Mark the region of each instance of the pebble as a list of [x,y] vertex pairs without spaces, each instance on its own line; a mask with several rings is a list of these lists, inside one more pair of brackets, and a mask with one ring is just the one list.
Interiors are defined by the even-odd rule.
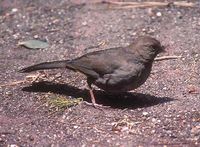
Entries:
[[85,25],[83,26],[87,25],[87,23],[85,20],[83,23],[82,21],[82,25]]
[[144,115],[142,116],[146,116],[150,113],[146,112],[141,113]]
[[200,54],[195,54],[195,57],[198,57],[199,55]]
[[143,28],[142,31],[145,32],[146,30],[147,29]]
[[11,144],[6,147],[19,147],[19,146],[15,144]]
[[73,126],[74,129],[77,129],[79,127],[77,126]]
[[20,35],[19,33],[15,33],[17,34],[13,34],[14,39],[18,39]]
[[160,123],[162,121],[155,118],[152,118],[152,122],[155,123]]
[[14,13],[18,11],[18,9],[17,8],[13,8],[11,11]]
[[5,95],[10,96],[12,95],[12,91],[7,91],[6,90]]
[[152,118],[152,122],[156,122],[157,120],[154,118]]
[[163,90],[167,90],[167,87],[163,87]]
[[64,40],[62,38],[60,41],[59,39],[59,44],[63,44],[64,42]]
[[34,38],[37,39],[40,37],[38,35],[34,35]]
[[156,131],[157,130],[152,130],[151,132],[153,135]]
[[156,15],[156,16],[161,17],[162,15],[162,13],[161,12],[157,12]]

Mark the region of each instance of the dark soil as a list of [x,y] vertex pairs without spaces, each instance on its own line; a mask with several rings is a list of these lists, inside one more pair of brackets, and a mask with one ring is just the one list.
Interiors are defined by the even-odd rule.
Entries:
[[[200,38],[200,6],[198,2],[195,3],[195,7],[181,7],[170,5],[166,7],[154,8],[137,8],[115,9],[104,3],[97,3],[101,0],[34,0],[0,0],[0,81],[1,85],[0,90],[0,146],[16,145],[17,146],[200,146]],[[67,98],[82,98],[86,101],[91,102],[86,88],[85,77],[66,69],[62,77],[51,83],[51,78],[64,71],[62,70],[55,70],[47,71],[49,77],[33,84],[30,82],[12,84],[25,79],[28,74],[21,74],[17,72],[21,68],[40,62],[74,58],[84,54],[84,53],[111,47],[124,46],[130,43],[137,36],[147,34],[153,36],[167,46],[167,52],[162,54],[161,56],[171,55],[182,56],[181,58],[155,62],[153,68],[151,75],[144,85],[133,92],[117,95],[107,94],[99,90],[95,91],[98,103],[112,107],[102,110],[96,109],[83,103],[64,110],[52,112],[46,102],[46,97],[57,96],[63,96]],[[48,41],[51,46],[47,48],[38,50],[30,50],[16,44],[21,41],[28,40],[35,38]],[[106,43],[98,48],[87,49],[102,42]]]

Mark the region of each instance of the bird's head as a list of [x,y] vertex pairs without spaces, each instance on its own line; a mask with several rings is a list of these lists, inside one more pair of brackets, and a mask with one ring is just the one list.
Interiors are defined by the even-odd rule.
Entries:
[[138,47],[139,45],[142,50],[147,50],[149,52],[155,53],[156,55],[160,53],[165,51],[165,47],[161,45],[161,43],[157,40],[154,38],[147,36],[140,36],[142,37],[138,37],[135,41]]
[[165,51],[164,48],[165,50],[164,46],[162,46],[160,42],[154,38],[147,36],[142,36],[138,37],[138,38],[134,40],[133,44],[130,45],[132,49],[140,55],[148,60],[150,59],[150,60],[155,58],[157,54],[158,54]]

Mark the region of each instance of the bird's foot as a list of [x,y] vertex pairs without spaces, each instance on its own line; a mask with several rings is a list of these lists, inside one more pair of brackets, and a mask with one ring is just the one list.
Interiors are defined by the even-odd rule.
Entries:
[[102,111],[102,108],[110,108],[110,106],[104,106],[100,104],[95,103],[91,103],[84,101],[85,104],[91,106],[95,107],[93,108],[101,109]]

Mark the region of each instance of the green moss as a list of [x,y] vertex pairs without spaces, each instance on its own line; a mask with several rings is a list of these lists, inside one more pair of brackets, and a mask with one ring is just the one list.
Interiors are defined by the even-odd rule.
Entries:
[[73,106],[77,105],[84,100],[82,99],[84,98],[77,98],[75,99],[74,97],[74,99],[62,97],[53,97],[51,98],[47,101],[47,102],[50,109],[52,109],[61,110],[66,109]]

